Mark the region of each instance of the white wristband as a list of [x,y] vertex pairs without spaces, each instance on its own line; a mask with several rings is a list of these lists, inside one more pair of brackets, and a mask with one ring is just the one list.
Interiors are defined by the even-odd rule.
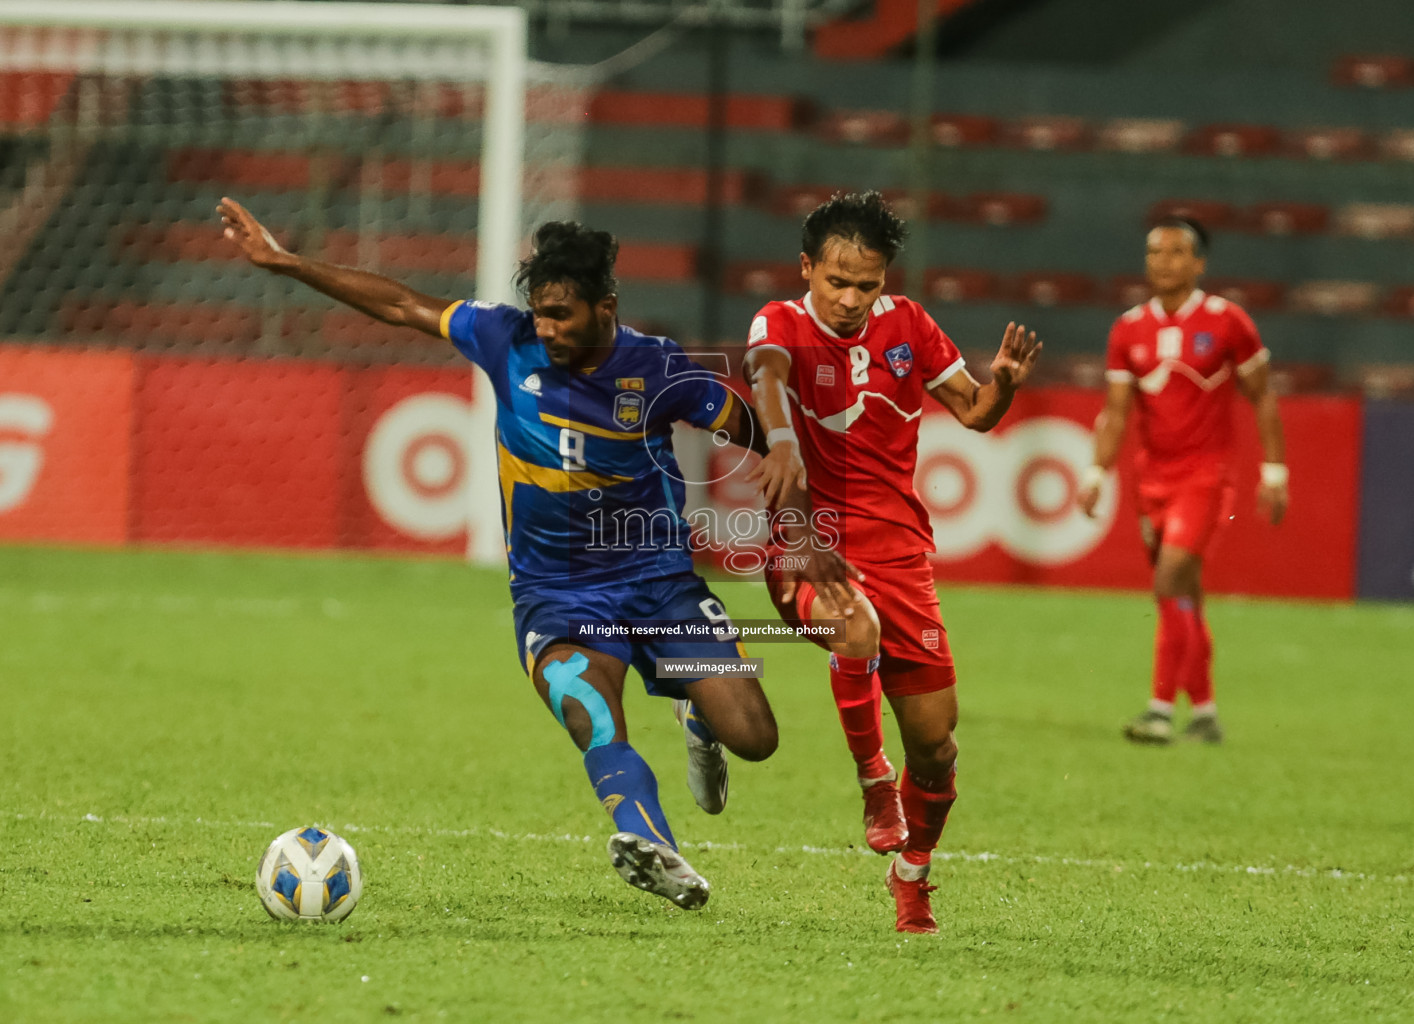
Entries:
[[774,448],[776,444],[787,441],[794,443],[799,448],[798,436],[792,427],[787,426],[774,429],[768,432],[766,440],[768,448]]
[[1283,463],[1277,463],[1263,462],[1260,467],[1261,481],[1264,486],[1271,487],[1286,487],[1289,480],[1289,467]]
[[1092,464],[1082,472],[1080,484],[1082,489],[1099,488],[1104,484],[1109,471],[1098,465]]

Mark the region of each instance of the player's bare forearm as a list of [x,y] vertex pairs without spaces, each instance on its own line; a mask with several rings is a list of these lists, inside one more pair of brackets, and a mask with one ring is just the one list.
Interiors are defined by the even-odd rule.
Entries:
[[441,336],[440,317],[450,302],[424,295],[390,278],[369,272],[312,259],[298,258],[298,262],[292,267],[278,271],[374,318],[392,325],[411,327],[437,337]]
[[752,403],[762,427],[768,432],[775,429],[789,428],[791,424],[785,382],[789,372],[789,359],[785,354],[774,349],[756,349],[748,352],[744,366],[746,379],[751,389]]
[[951,412],[964,427],[980,432],[988,432],[998,424],[1010,407],[1016,391],[1029,377],[1039,356],[1042,346],[1034,332],[1027,332],[1025,326],[1012,322],[1007,326],[1001,346],[991,365],[992,379],[987,385],[980,385],[965,369],[955,373],[931,389],[930,393]]
[[440,316],[450,303],[418,292],[391,278],[294,254],[284,249],[264,226],[240,204],[227,197],[218,206],[225,237],[236,243],[251,264],[299,281],[378,320],[397,326],[409,326],[440,338]]
[[799,440],[792,428],[786,386],[790,368],[790,358],[782,351],[771,348],[749,350],[744,366],[746,379],[751,388],[753,405],[767,449],[762,460],[746,478],[756,484],[768,507],[773,507],[788,486],[805,488],[806,476]]
[[1269,388],[1255,401],[1255,411],[1259,436],[1264,455],[1264,461],[1268,463],[1285,463],[1284,435],[1276,396]]
[[1132,398],[1132,385],[1117,382],[1110,385],[1105,406],[1096,420],[1094,438],[1094,464],[1105,470],[1112,469],[1118,459]]

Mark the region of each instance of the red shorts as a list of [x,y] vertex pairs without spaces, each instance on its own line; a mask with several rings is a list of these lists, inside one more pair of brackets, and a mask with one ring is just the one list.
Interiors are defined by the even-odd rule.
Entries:
[[1201,558],[1221,524],[1231,518],[1235,505],[1235,489],[1228,476],[1220,471],[1204,471],[1175,476],[1158,474],[1141,476],[1138,488],[1138,506],[1145,543],[1155,552],[1161,544],[1177,547]]
[[[922,553],[888,564],[856,564],[866,580],[852,584],[871,601],[880,623],[880,674],[884,693],[893,696],[934,692],[956,685],[954,662],[942,620],[933,574],[926,555]],[[808,620],[817,593],[812,585],[800,580],[792,603],[781,602],[781,576],[774,556],[781,552],[772,549],[764,573],[770,596],[784,622],[795,628]],[[812,638],[817,645],[828,649],[826,642]]]

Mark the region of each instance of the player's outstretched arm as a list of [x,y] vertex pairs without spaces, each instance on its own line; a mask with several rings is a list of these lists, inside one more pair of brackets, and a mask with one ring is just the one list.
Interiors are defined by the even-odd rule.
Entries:
[[236,243],[250,262],[256,266],[297,280],[374,318],[393,325],[411,327],[441,338],[441,315],[450,302],[427,296],[387,277],[293,254],[284,249],[264,226],[239,203],[224,196],[217,208],[223,224],[225,237]]
[[1105,406],[1096,419],[1094,438],[1095,450],[1093,465],[1086,470],[1076,497],[1077,502],[1086,516],[1093,517],[1100,498],[1106,476],[1116,463],[1132,402],[1135,384],[1129,380],[1109,382]]
[[753,406],[766,440],[767,453],[746,479],[756,482],[758,493],[762,494],[768,507],[774,507],[788,486],[804,489],[807,485],[806,473],[799,447],[799,440],[792,426],[785,383],[789,376],[790,359],[784,352],[774,348],[762,348],[748,351],[745,362],[746,379],[751,388]]
[[1254,407],[1264,458],[1258,492],[1258,504],[1264,509],[1273,525],[1280,523],[1289,504],[1288,473],[1285,458],[1283,431],[1276,396],[1270,386],[1269,367],[1265,362],[1237,376],[1239,387]]
[[1012,322],[1007,326],[1001,346],[990,367],[993,379],[986,385],[979,384],[964,368],[930,389],[930,394],[942,404],[966,427],[981,432],[989,431],[999,422],[1009,408],[1015,392],[1031,375],[1042,347],[1034,332],[1027,332],[1025,326]]

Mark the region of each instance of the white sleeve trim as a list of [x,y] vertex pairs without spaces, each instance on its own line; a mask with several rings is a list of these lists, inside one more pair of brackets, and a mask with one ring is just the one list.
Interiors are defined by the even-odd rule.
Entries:
[[1237,366],[1237,373],[1244,376],[1261,366],[1269,362],[1272,354],[1268,348],[1264,347],[1259,350],[1247,360]]
[[1107,369],[1104,374],[1105,379],[1109,382],[1114,383],[1132,383],[1135,379],[1134,374],[1129,371],[1121,369]]
[[750,351],[758,351],[766,349],[774,349],[784,353],[789,360],[791,356],[790,350],[780,345],[772,343],[756,343],[747,345]]
[[933,379],[925,384],[925,388],[929,390],[941,384],[956,373],[965,369],[965,360],[960,356],[941,373]]

